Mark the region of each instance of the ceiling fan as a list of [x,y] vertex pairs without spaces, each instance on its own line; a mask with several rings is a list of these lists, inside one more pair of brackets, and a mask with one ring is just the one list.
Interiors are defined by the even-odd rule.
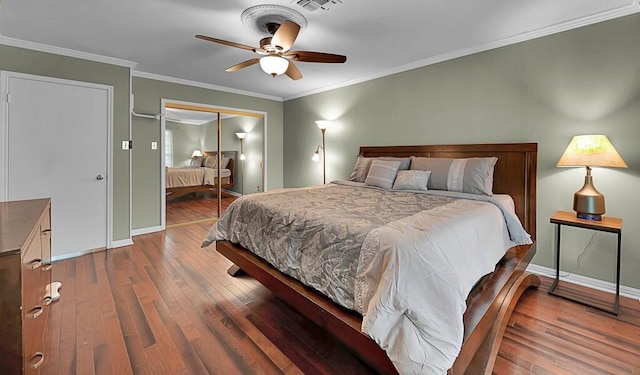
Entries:
[[346,60],[346,56],[328,53],[305,51],[289,51],[295,41],[300,30],[300,26],[294,22],[289,20],[285,20],[280,24],[272,22],[266,24],[266,30],[273,36],[264,38],[260,40],[260,47],[255,47],[202,35],[196,35],[196,38],[208,41],[238,48],[251,51],[263,56],[254,58],[241,62],[226,69],[227,72],[234,72],[243,68],[259,63],[263,71],[275,77],[284,73],[293,80],[297,80],[302,78],[302,74],[294,63],[294,61],[303,62],[326,63],[344,63]]

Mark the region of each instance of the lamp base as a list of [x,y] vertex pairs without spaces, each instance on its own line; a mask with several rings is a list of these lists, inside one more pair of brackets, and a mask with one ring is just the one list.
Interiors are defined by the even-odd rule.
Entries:
[[603,215],[597,214],[579,213],[579,212],[576,214],[577,218],[587,220],[601,221]]
[[587,174],[585,177],[585,183],[581,190],[577,191],[574,195],[573,206],[574,211],[576,211],[578,218],[589,220],[602,220],[602,216],[605,212],[605,200],[603,195],[597,191],[593,184],[592,178],[589,167],[587,167]]

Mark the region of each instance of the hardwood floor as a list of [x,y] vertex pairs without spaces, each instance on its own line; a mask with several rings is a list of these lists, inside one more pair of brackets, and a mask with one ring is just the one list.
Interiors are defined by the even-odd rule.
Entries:
[[[214,221],[217,215],[217,199],[214,195],[210,194],[195,193],[190,195],[184,196],[167,201],[166,206],[166,227],[168,227],[206,220]],[[222,195],[222,210],[224,211],[230,203],[234,201],[236,197],[226,194]]]
[[[367,374],[372,372],[328,335],[277,299],[266,289],[248,276],[232,277],[225,272],[230,263],[212,248],[201,249],[200,244],[211,223],[200,223],[172,227],[165,232],[136,236],[134,245],[56,262],[53,268],[53,280],[62,282],[61,299],[52,305],[46,337],[46,359],[42,368],[42,374],[276,374]],[[640,374],[640,310],[638,301],[622,298],[620,315],[616,317],[546,294],[550,281],[544,278],[540,289],[527,291],[511,319],[494,370],[495,374]],[[600,298],[600,294],[583,288],[575,287],[577,291],[593,298]]]

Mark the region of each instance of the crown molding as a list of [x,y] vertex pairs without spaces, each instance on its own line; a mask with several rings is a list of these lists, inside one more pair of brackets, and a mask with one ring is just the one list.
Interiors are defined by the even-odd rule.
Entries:
[[368,81],[411,70],[478,53],[543,37],[613,19],[633,14],[640,12],[640,5],[638,0],[632,0],[629,4],[604,12],[553,25],[528,32],[515,36],[480,45],[443,54],[385,70],[379,73],[365,76],[333,85],[298,93],[290,96],[284,97],[285,101],[332,90]]
[[135,77],[143,78],[190,86],[236,94],[281,102],[283,102],[283,98],[276,96],[264,94],[221,86],[195,81],[166,76],[150,73],[134,70],[130,73]]
[[281,97],[225,87],[201,82],[182,79],[134,70],[138,63],[135,62],[53,46],[11,38],[0,35],[0,45],[5,45],[104,63],[127,67],[131,69],[132,76],[163,81],[259,98],[277,101],[281,102],[324,92],[372,80],[454,59],[498,48],[535,39],[546,36],[625,16],[640,12],[640,1],[634,0],[626,5],[604,12],[557,24],[535,30],[512,37],[432,57],[382,71],[378,73],[315,89],[294,94],[290,96]]
[[138,64],[135,62],[129,61],[106,56],[53,46],[38,43],[12,38],[7,37],[0,35],[0,45],[4,45],[26,49],[54,54],[81,59],[125,67],[132,69]]

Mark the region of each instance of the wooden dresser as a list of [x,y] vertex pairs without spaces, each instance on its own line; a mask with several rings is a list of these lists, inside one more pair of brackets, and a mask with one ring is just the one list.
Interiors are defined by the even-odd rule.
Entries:
[[2,374],[38,374],[45,357],[44,350],[44,335],[51,297],[47,285],[51,283],[51,237],[50,199],[38,199],[12,202],[0,202],[0,369]]

